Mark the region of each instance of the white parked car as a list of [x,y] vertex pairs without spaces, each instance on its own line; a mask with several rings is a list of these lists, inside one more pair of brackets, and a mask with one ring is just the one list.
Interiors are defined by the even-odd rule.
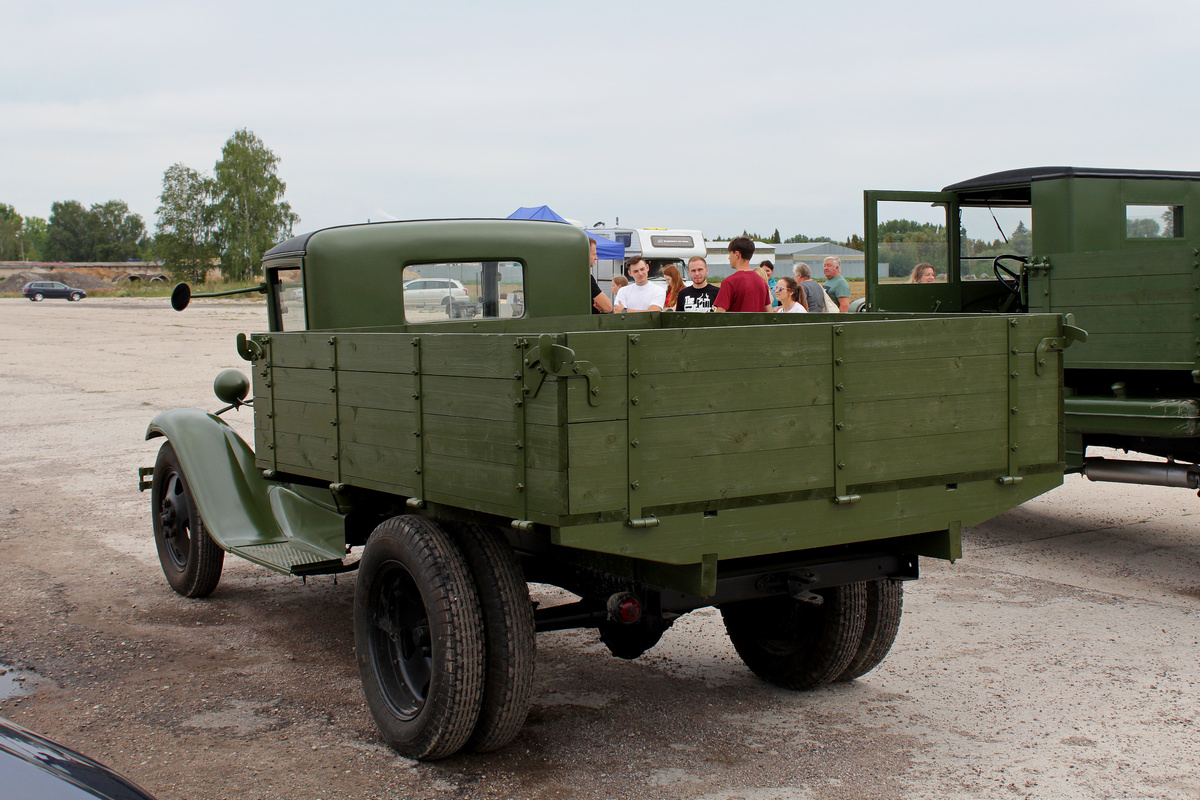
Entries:
[[402,288],[405,308],[447,308],[452,299],[454,303],[466,303],[469,299],[468,292],[460,281],[447,278],[417,278],[404,283]]

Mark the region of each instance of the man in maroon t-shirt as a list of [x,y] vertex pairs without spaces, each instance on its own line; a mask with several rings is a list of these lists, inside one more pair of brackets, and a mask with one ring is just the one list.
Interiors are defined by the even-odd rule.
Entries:
[[722,281],[717,297],[713,304],[713,312],[770,312],[771,300],[765,279],[750,269],[750,262],[755,248],[753,240],[743,236],[733,239],[728,246],[729,261],[734,270],[733,274]]

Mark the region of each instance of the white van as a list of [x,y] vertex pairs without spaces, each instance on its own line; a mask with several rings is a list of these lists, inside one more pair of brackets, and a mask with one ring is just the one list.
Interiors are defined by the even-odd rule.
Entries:
[[[687,282],[687,261],[694,256],[706,257],[705,240],[700,230],[645,228],[638,229],[597,227],[587,229],[593,235],[622,243],[625,247],[626,259],[636,256],[642,256],[650,266],[650,279],[661,277],[662,268],[673,263],[679,268],[683,281]],[[624,274],[624,263],[616,260],[602,258],[593,269],[593,274],[603,289],[608,290],[607,284],[615,275]]]

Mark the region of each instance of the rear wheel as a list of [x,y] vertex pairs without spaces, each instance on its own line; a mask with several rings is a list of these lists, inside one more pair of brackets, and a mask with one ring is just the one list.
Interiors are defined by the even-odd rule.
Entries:
[[491,752],[509,743],[517,736],[527,716],[533,685],[535,654],[534,613],[523,571],[511,548],[500,532],[475,525],[450,526],[450,532],[464,554],[473,575],[483,614],[486,670],[482,705],[478,722],[464,749],[473,752]]
[[867,582],[866,613],[862,638],[855,656],[837,680],[848,681],[865,675],[881,663],[891,649],[898,631],[903,609],[903,582],[890,579],[885,579]]
[[39,302],[43,300],[44,296],[41,292],[37,292],[32,295],[31,300],[35,302]]
[[785,596],[735,602],[721,607],[726,629],[737,652],[747,666],[759,677],[783,688],[804,690],[817,688],[839,678],[854,659],[862,639],[866,615],[866,584],[857,583],[816,591],[824,603],[816,605]]
[[185,597],[198,598],[212,594],[219,582],[223,566],[224,552],[209,535],[200,516],[188,483],[172,444],[167,441],[160,449],[152,476],[151,495],[154,512],[153,525],[156,546],[164,574],[173,589]]
[[479,717],[484,685],[484,635],[478,595],[464,555],[447,532],[429,520],[411,515],[389,519],[376,528],[364,548],[355,591],[354,623],[356,651],[364,693],[373,717],[387,743],[401,755],[429,761],[447,757],[461,749],[472,735]]

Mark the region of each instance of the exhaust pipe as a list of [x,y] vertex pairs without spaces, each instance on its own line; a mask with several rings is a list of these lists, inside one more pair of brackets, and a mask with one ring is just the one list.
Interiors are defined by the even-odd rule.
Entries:
[[1111,460],[1100,458],[1088,458],[1081,473],[1091,481],[1097,481],[1185,488],[1196,490],[1200,488],[1200,466],[1175,462],[1150,462]]

